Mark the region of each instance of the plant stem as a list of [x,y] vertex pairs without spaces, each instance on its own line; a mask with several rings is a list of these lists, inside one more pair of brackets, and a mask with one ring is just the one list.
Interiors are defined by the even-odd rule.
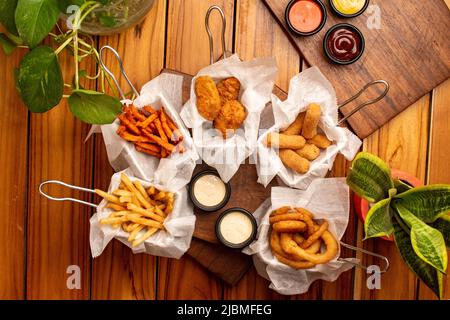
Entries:
[[55,54],[58,55],[72,40],[72,36],[70,37],[61,45],[60,46],[56,51],[55,49]]

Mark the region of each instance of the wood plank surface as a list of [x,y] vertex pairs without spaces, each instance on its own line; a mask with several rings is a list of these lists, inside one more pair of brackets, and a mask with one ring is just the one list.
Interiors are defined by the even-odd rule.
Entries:
[[[129,248],[118,241],[113,240],[100,257],[93,260],[92,289],[92,299],[155,299],[156,285],[157,261],[156,257],[145,254],[133,254]],[[158,0],[154,7],[144,21],[122,34],[105,37],[100,39],[99,47],[107,44],[116,49],[122,58],[126,72],[138,91],[147,82],[158,75],[164,64],[164,51],[166,19],[166,0]],[[113,171],[109,164],[102,136],[98,134],[95,138],[94,180],[95,186],[104,190],[108,188]],[[107,54],[106,64],[118,78],[124,93],[131,90],[120,72],[119,66],[112,54]]]
[[[90,273],[89,227],[89,218],[92,210],[88,207],[69,202],[57,202],[48,200],[40,195],[38,191],[39,184],[46,180],[59,180],[79,186],[90,186],[92,179],[92,169],[93,145],[92,141],[83,143],[90,127],[74,118],[68,107],[66,99],[59,105],[46,114],[32,114],[30,118],[29,147],[28,215],[27,240],[27,299],[89,299]],[[59,56],[66,82],[71,82],[74,71],[73,59],[71,55],[65,53]],[[66,282],[70,276],[67,272],[70,266],[78,267],[81,285],[79,289],[69,289]],[[59,196],[68,195],[90,201],[89,195],[60,188],[47,188],[52,195]],[[94,75],[93,64],[89,63],[81,67]],[[90,87],[95,86],[95,82],[91,82]]]
[[[442,0],[416,1],[391,1],[373,0],[369,3],[374,10],[368,10],[358,17],[350,19],[342,19],[333,14],[328,1],[324,1],[328,11],[327,25],[317,34],[309,37],[298,37],[287,31],[287,25],[285,19],[285,9],[290,0],[264,0],[295,45],[310,65],[318,66],[336,88],[339,101],[343,101],[358,91],[367,83],[373,80],[384,79],[392,85],[388,96],[383,100],[363,110],[350,118],[349,122],[354,131],[362,138],[366,137],[445,80],[450,76],[450,67],[449,46],[447,33],[438,31],[450,29],[450,12]],[[331,26],[343,22],[351,23],[358,27],[365,37],[366,50],[360,60],[348,66],[342,66],[330,63],[323,51],[323,40],[326,32]],[[354,105],[343,108],[342,112],[348,113]],[[379,19],[379,27],[373,24]]]
[[[450,151],[448,147],[450,128],[450,79],[433,91],[432,96],[431,123],[430,140],[428,164],[427,184],[450,184],[450,176],[449,165]],[[436,299],[432,291],[422,283],[419,283],[419,299]],[[450,299],[450,276],[444,277],[444,295],[443,299],[447,300]]]
[[[205,16],[208,8],[215,4],[221,6],[225,13],[228,24],[226,32],[226,41],[228,49],[232,47],[233,31],[234,1],[226,0],[217,1],[207,0],[202,1],[188,0],[176,0],[168,2],[167,40],[166,63],[165,67],[190,74],[195,74],[202,68],[208,65],[210,60],[208,39],[204,24]],[[184,257],[179,260],[159,258],[158,282],[157,299],[222,299],[222,283],[212,276],[202,267],[189,257]],[[215,59],[219,58],[222,54],[220,46],[220,39],[221,25],[219,16],[216,11],[211,17],[211,26],[215,41]]]
[[[398,169],[410,173],[425,182],[426,172],[429,124],[429,94],[387,124],[378,131],[364,141],[364,150],[379,156],[392,168]],[[363,242],[363,225],[359,221],[358,238],[358,247],[386,256],[390,261],[391,266],[388,272],[381,276],[381,290],[368,290],[366,284],[367,275],[362,269],[356,269],[356,277],[354,299],[415,299],[417,279],[408,268],[401,258],[394,243],[379,239],[371,239]],[[380,264],[380,260],[365,256],[361,259],[364,265]]]
[[14,73],[14,68],[18,65],[23,53],[18,50],[8,57],[0,49],[0,82],[1,86],[0,93],[0,108],[2,116],[0,118],[0,144],[2,148],[0,155],[0,165],[3,182],[0,194],[0,224],[4,227],[0,235],[0,275],[0,299],[23,299],[25,294],[25,281],[24,276],[25,272],[26,220],[27,198],[27,176],[28,168],[27,157],[28,113],[27,109],[20,100],[15,88]]

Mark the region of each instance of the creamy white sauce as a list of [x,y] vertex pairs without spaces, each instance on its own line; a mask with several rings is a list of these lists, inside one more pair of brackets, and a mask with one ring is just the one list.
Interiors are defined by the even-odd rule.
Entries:
[[246,241],[251,237],[253,229],[252,223],[249,217],[241,212],[235,211],[228,214],[223,217],[220,223],[220,232],[225,240],[233,244],[240,244]]
[[224,182],[218,177],[214,175],[205,175],[196,180],[194,187],[194,195],[197,200],[203,205],[208,207],[212,207],[217,205],[221,203],[224,199],[226,195],[226,187]]

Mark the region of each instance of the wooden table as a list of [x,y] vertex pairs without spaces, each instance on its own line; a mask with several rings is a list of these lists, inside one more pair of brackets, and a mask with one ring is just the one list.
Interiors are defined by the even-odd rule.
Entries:
[[[99,258],[92,260],[89,247],[89,219],[93,210],[76,204],[50,202],[39,195],[38,186],[42,180],[57,179],[87,187],[107,188],[112,171],[108,163],[102,138],[98,136],[84,143],[89,127],[73,118],[65,103],[44,115],[30,114],[20,101],[14,88],[13,71],[20,58],[18,53],[8,57],[0,52],[0,106],[1,110],[0,125],[0,166],[2,179],[0,197],[0,299],[355,299],[427,299],[433,297],[429,290],[417,280],[401,260],[393,244],[379,239],[362,242],[362,226],[353,213],[344,241],[388,256],[391,262],[391,270],[382,276],[381,290],[367,290],[366,285],[367,274],[359,268],[345,273],[334,283],[314,282],[308,293],[300,296],[284,297],[268,289],[268,282],[251,270],[236,287],[228,287],[209,274],[187,256],[179,261],[145,255],[133,255],[129,249],[114,240]],[[139,87],[160,72],[165,67],[193,74],[209,63],[209,51],[207,37],[204,27],[204,14],[210,5],[217,4],[223,7],[228,20],[227,46],[246,60],[258,56],[276,56],[279,65],[278,85],[287,91],[289,79],[306,67],[263,4],[257,0],[157,0],[157,4],[143,23],[123,34],[98,39],[98,45],[108,44],[118,49],[132,81]],[[450,81],[447,81],[364,141],[364,149],[380,156],[391,166],[408,172],[428,183],[450,183],[448,136],[450,132]],[[80,289],[67,289],[68,266],[78,266],[81,274]],[[330,176],[345,176],[349,163],[339,156]],[[63,56],[62,61],[66,75],[72,74],[70,57]],[[450,298],[450,280],[447,279],[446,299]],[[217,22],[214,33],[217,40],[220,32]],[[83,67],[92,70],[95,66],[90,64]],[[216,47],[216,58],[221,54]],[[111,59],[107,65],[115,64]]]

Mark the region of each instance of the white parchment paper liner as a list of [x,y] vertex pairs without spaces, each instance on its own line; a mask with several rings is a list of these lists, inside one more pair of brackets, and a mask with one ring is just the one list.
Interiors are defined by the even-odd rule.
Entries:
[[[273,112],[275,124],[258,138],[257,149],[257,163],[258,181],[266,187],[277,174],[287,186],[305,190],[314,179],[324,177],[331,168],[338,153],[343,154],[347,160],[352,160],[361,147],[362,141],[348,129],[337,126],[338,118],[338,110],[336,94],[332,86],[317,67],[312,67],[292,78],[290,82],[288,99],[281,102],[276,96],[272,95]],[[319,125],[319,132],[326,135],[333,143],[328,149],[322,150],[320,156],[310,163],[310,170],[305,174],[299,174],[284,166],[279,157],[276,149],[268,148],[264,144],[267,134],[284,130],[294,121],[298,114],[305,111],[310,103],[317,103],[321,105],[322,115]]]
[[[199,154],[206,163],[217,170],[223,181],[228,182],[237,171],[246,158],[252,154],[256,148],[261,112],[269,101],[277,72],[276,62],[274,58],[260,58],[249,61],[242,62],[236,54],[201,70],[193,79],[191,86],[191,98],[184,106],[181,113],[181,117],[187,126],[193,130],[193,140]],[[196,105],[197,100],[195,92],[195,80],[202,75],[210,75],[216,82],[229,77],[237,77],[241,83],[240,101],[247,109],[248,115],[241,129],[237,130],[233,136],[227,139],[223,139],[221,134],[213,127],[212,122],[205,119],[198,113]]]
[[[93,258],[98,257],[114,237],[132,249],[133,253],[144,253],[159,256],[179,259],[189,248],[194,230],[196,218],[193,212],[193,208],[188,198],[187,188],[184,187],[178,190],[165,187],[142,180],[133,177],[131,170],[125,170],[124,172],[132,181],[139,180],[145,188],[153,186],[162,191],[167,191],[175,193],[175,199],[173,211],[169,214],[164,223],[165,230],[161,230],[156,233],[138,246],[134,247],[127,241],[129,234],[120,228],[116,229],[109,225],[101,225],[100,220],[109,216],[113,210],[105,207],[108,201],[104,200],[99,204],[96,214],[90,218],[90,245]],[[120,183],[120,171],[112,176],[108,192],[111,192],[117,189]]]
[[183,143],[187,151],[182,154],[178,153],[174,153],[167,158],[161,160],[136,150],[133,144],[122,139],[116,132],[120,123],[119,119],[109,125],[103,125],[101,128],[108,156],[109,162],[116,172],[130,168],[135,176],[145,180],[150,181],[163,186],[173,188],[177,190],[188,184],[190,180],[197,161],[199,158],[191,137],[178,114],[182,105],[182,87],[183,79],[181,76],[172,74],[161,74],[143,86],[139,97],[133,102],[128,100],[123,102],[128,104],[132,103],[139,108],[150,105],[156,109],[160,109],[163,106],[170,117],[177,125],[181,131],[184,137]]
[[[313,181],[307,190],[299,190],[282,187],[272,187],[271,198],[267,200],[253,213],[258,222],[258,230],[257,239],[242,252],[253,256],[254,263],[258,273],[263,277],[271,281],[270,288],[281,294],[288,295],[301,294],[307,292],[311,284],[318,279],[334,281],[339,277],[341,273],[351,269],[354,265],[337,260],[341,252],[329,263],[320,265],[308,270],[296,270],[279,262],[273,255],[269,243],[269,234],[270,228],[269,217],[272,210],[285,206],[306,208],[314,214],[315,219],[326,219],[329,224],[329,231],[335,236],[338,241],[343,237],[349,220],[349,190],[344,178],[318,179]],[[355,259],[346,259],[355,262],[359,261]]]

